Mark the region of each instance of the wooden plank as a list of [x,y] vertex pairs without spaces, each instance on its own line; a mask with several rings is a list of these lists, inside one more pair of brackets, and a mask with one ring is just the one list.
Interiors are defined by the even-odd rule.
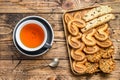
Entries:
[[117,30],[113,30],[113,34],[111,34],[111,36],[114,40],[119,41],[120,41],[120,29],[115,29]]
[[53,68],[53,69],[49,67],[45,67],[47,64],[51,62],[51,60],[23,60],[14,70],[14,68],[19,61],[17,60],[12,61],[8,60],[1,60],[0,63],[1,63],[0,68],[0,80],[6,80],[4,79],[11,80],[34,80],[32,79],[37,80],[45,80],[49,77],[51,76],[55,76],[58,77],[59,80],[119,80],[120,78],[119,74],[120,72],[120,61],[116,60],[116,68],[114,72],[113,70],[113,72],[109,74],[97,73],[92,75],[76,76],[72,75],[69,67],[69,63],[68,60],[60,60],[60,63],[57,68]]
[[10,1],[6,2],[2,1],[0,5],[0,13],[22,13],[20,12],[25,13],[35,13],[42,12],[40,13],[44,12],[43,13],[47,12],[48,13],[53,11],[51,10],[55,10],[57,12],[61,12],[62,10],[59,6],[58,8],[58,4],[54,1],[55,2],[41,1],[34,1],[36,0],[32,1],[34,0],[28,1],[22,0],[24,1],[12,2]]
[[30,14],[26,14],[20,13],[22,14],[0,14],[0,27],[8,27],[13,29],[17,23],[18,21],[27,16],[32,16],[32,15],[36,16],[40,16],[44,18],[49,21],[52,26],[54,30],[63,30],[62,24],[61,20],[62,14],[54,14],[56,13],[52,14],[54,13],[44,14],[32,14],[28,13]]
[[[45,0],[40,1],[36,0],[38,1],[34,0],[28,0],[30,1],[22,0],[23,1],[19,0],[16,1],[12,0],[13,1],[9,0],[5,1],[2,0],[0,4],[0,13],[48,13],[53,12],[58,13],[62,13],[67,10],[72,9],[76,9],[80,8],[79,9],[90,6],[96,5],[96,3],[99,4],[97,3],[108,2],[104,0],[102,1],[99,0],[97,1],[94,0],[89,2],[90,3],[85,3],[85,1],[81,1],[79,6],[78,1],[79,0],[64,0],[66,1],[58,0],[49,1]],[[118,9],[119,7],[116,8],[116,6],[119,6],[120,2],[118,2],[114,4],[109,4],[114,8],[115,6],[115,12],[119,12],[120,10],[120,9]],[[68,2],[68,4],[70,3],[73,5],[67,5]],[[111,0],[112,2],[116,0],[114,0]],[[120,0],[118,0],[116,1],[120,1]]]

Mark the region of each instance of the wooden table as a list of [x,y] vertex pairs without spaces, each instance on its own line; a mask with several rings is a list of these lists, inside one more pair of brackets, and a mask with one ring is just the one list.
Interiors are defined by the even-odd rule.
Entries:
[[[86,0],[86,2],[83,0],[34,0],[0,0],[0,80],[47,80],[48,77],[57,77],[58,80],[120,80],[120,2],[116,2],[115,4],[111,4],[111,6],[115,8],[114,13],[116,17],[116,19],[111,21],[110,23],[111,38],[114,43],[115,47],[115,53],[114,57],[116,62],[116,70],[109,74],[97,73],[92,75],[80,76],[75,76],[71,73],[70,68],[67,51],[65,40],[64,32],[62,22],[62,17],[63,13],[67,10],[78,9],[94,5],[103,3],[108,2],[120,1],[120,0],[90,0],[92,1]],[[31,58],[21,55],[20,53],[15,47],[12,40],[12,32],[17,22],[24,17],[31,15],[35,15],[43,17],[49,21],[52,26],[54,30],[55,37],[53,45],[51,49],[44,55],[35,58]],[[44,67],[51,62],[54,57],[60,58],[60,62],[57,68]]]

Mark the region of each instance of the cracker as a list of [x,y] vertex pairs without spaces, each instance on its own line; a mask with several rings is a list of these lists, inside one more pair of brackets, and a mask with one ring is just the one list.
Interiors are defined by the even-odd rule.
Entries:
[[85,27],[80,30],[83,32],[84,32],[92,28],[96,27],[105,23],[111,20],[111,19],[115,19],[115,16],[112,14],[107,14],[105,15],[104,15],[95,19],[88,22],[87,23]]
[[108,6],[99,6],[101,7],[94,8],[89,11],[88,12],[88,13],[84,15],[83,19],[86,21],[89,21],[95,18],[105,14],[110,13],[112,12],[112,8]]
[[115,61],[111,58],[109,59],[101,59],[99,63],[99,67],[101,70],[102,71],[105,73],[109,73],[113,71],[115,68]]

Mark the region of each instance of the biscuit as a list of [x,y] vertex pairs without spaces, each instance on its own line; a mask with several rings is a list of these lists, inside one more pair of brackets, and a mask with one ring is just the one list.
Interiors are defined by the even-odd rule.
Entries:
[[82,28],[84,28],[86,24],[84,20],[80,19],[74,19],[72,23],[72,24],[81,29]]
[[82,35],[82,41],[88,46],[92,46],[96,45],[96,41],[94,37],[93,37],[96,31],[95,29],[92,29]]
[[73,61],[73,67],[74,71],[80,74],[82,74],[86,72],[86,66],[84,64],[78,63],[75,61]]
[[88,13],[83,16],[83,18],[85,21],[89,21],[95,18],[105,14],[110,13],[112,12],[112,8],[108,6],[99,6],[101,7],[97,7],[92,9],[88,11]]
[[68,37],[68,41],[69,45],[73,48],[80,48],[81,44],[80,46],[81,42],[75,38],[71,38],[73,37],[70,35]]
[[103,48],[107,48],[111,46],[113,44],[111,40],[108,39],[104,41],[98,41],[96,40],[98,46]]
[[99,61],[102,57],[102,53],[101,55],[100,51],[96,52],[95,54],[91,55],[85,55],[87,56],[87,60],[91,62],[99,62]]
[[87,69],[86,68],[86,73],[92,74],[93,73],[97,72],[98,70],[98,65],[99,67],[98,63],[96,63],[86,62],[85,65]]
[[79,28],[75,25],[73,24],[74,20],[70,20],[67,26],[68,31],[71,35],[76,36],[79,32]]
[[68,38],[68,42],[71,47],[76,49],[81,47],[82,44],[83,43],[78,40],[81,38],[81,34],[79,33],[76,37],[69,35]]
[[114,47],[112,46],[106,49],[101,49],[100,51],[102,55],[102,57],[106,59],[107,58],[111,58],[113,56],[114,52]]
[[83,50],[86,54],[93,54],[99,51],[99,48],[96,44],[95,46],[91,46],[90,48],[90,46],[86,46]]
[[75,50],[76,49],[72,49],[71,52],[71,56],[74,60],[79,61],[81,61],[85,59],[85,55],[83,51],[82,51],[85,46],[84,42],[83,44],[82,42],[80,48]]
[[101,70],[102,71],[105,73],[109,73],[113,71],[115,68],[115,61],[111,58],[109,59],[101,59],[99,63],[99,67]]
[[104,40],[108,39],[108,34],[109,36],[108,29],[108,24],[104,24],[100,26],[99,25],[96,29],[96,31],[95,35],[94,35],[97,40],[102,41],[106,41]]
[[64,18],[66,23],[70,22],[69,21],[73,20],[73,18],[71,14],[67,13],[65,14],[65,18]]
[[94,28],[107,22],[110,21],[110,20],[115,18],[116,17],[112,14],[106,14],[102,16],[94,19],[86,23],[86,26],[80,30],[83,32],[83,33],[88,30],[92,28]]
[[71,56],[74,60],[79,61],[81,61],[85,59],[85,54],[80,50],[76,50],[72,49],[71,52]]

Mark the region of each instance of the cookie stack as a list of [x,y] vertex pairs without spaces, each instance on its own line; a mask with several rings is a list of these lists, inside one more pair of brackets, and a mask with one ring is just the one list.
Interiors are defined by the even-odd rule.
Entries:
[[112,10],[111,7],[107,6],[99,6],[101,7],[96,7],[96,8],[79,11],[68,13],[66,13],[64,18],[68,33],[67,40],[70,49],[70,53],[69,53],[72,59],[72,67],[75,72],[79,74],[90,73],[88,74],[94,73],[100,71],[104,72],[105,73],[109,73],[113,71],[115,67],[115,62],[113,59],[114,49],[113,44],[109,37],[110,36],[108,28],[109,28],[109,26],[107,22],[115,18],[113,14],[111,14]]

